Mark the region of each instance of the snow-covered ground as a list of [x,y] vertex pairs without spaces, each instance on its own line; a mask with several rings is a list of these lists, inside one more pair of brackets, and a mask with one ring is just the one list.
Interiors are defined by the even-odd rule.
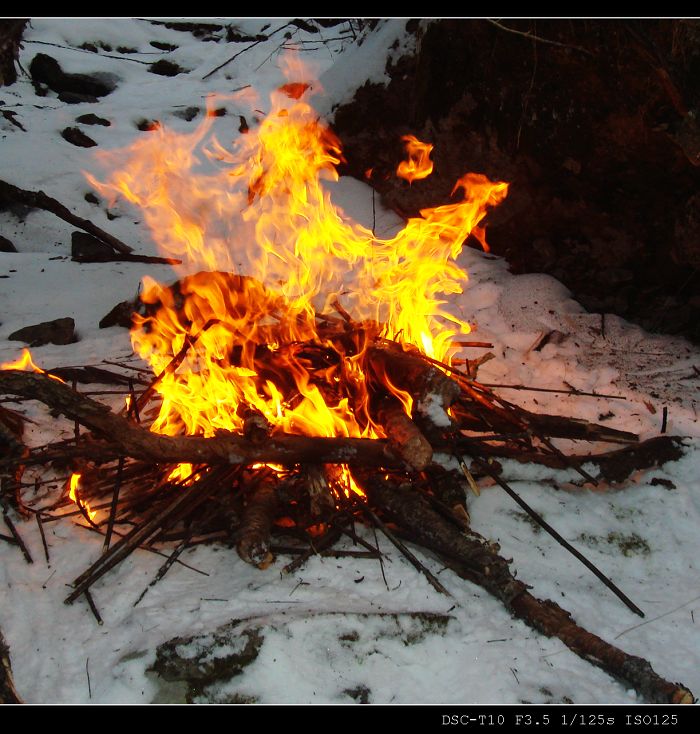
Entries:
[[[67,584],[101,553],[101,539],[64,521],[46,524],[51,560],[46,564],[36,524],[19,524],[36,562],[27,566],[17,548],[0,542],[0,626],[10,647],[17,689],[25,701],[75,703],[182,701],[186,692],[149,672],[157,646],[177,636],[208,635],[221,625],[238,619],[219,651],[224,656],[241,641],[241,630],[257,630],[258,656],[238,675],[208,688],[202,700],[314,703],[367,701],[381,703],[637,702],[636,695],[569,651],[560,641],[544,637],[510,616],[494,598],[420,554],[453,596],[442,597],[384,540],[386,585],[378,562],[314,557],[295,574],[281,577],[281,559],[263,572],[246,565],[229,548],[198,546],[181,557],[208,577],[176,564],[136,607],[132,606],[163,560],[138,551],[92,590],[105,624],[99,627],[84,601],[64,606]],[[506,477],[528,502],[607,574],[647,613],[642,623],[585,569],[535,526],[498,487],[487,487],[470,504],[473,528],[496,541],[537,596],[561,603],[583,626],[629,652],[647,658],[660,675],[700,692],[700,562],[698,558],[700,431],[697,420],[699,351],[681,340],[648,335],[614,317],[585,313],[558,282],[545,275],[511,276],[504,261],[469,249],[460,256],[472,282],[451,308],[477,326],[474,338],[493,341],[496,358],[482,367],[479,378],[487,382],[615,393],[625,401],[505,390],[502,395],[528,408],[577,416],[651,437],[659,433],[662,407],[669,407],[668,432],[689,437],[683,459],[634,477],[620,487],[580,487],[575,474],[505,462]],[[35,20],[27,31],[21,61],[26,69],[37,52],[51,53],[67,72],[101,72],[114,78],[118,89],[96,104],[64,105],[53,93],[41,98],[23,74],[15,85],[0,89],[0,108],[14,111],[25,132],[0,118],[0,166],[2,177],[23,188],[41,189],[145,254],[158,254],[139,212],[120,203],[115,220],[83,197],[91,190],[82,172],[96,169],[94,151],[121,147],[140,135],[137,122],[158,119],[179,130],[193,129],[202,116],[206,97],[250,85],[263,98],[284,80],[277,64],[284,33],[316,67],[325,92],[315,100],[324,115],[368,78],[380,80],[391,45],[405,43],[402,21],[383,22],[358,45],[343,25],[321,31],[326,40],[291,25],[259,44],[196,39],[192,34],[135,20]],[[169,266],[128,263],[80,264],[70,261],[70,225],[37,210],[20,220],[10,212],[0,212],[0,232],[16,244],[19,254],[0,254],[0,363],[18,357],[22,344],[6,340],[15,329],[49,319],[72,315],[81,340],[74,344],[33,348],[34,359],[42,366],[81,365],[132,358],[128,332],[117,327],[100,331],[98,322],[117,302],[133,296],[144,273],[166,282],[174,277]],[[373,190],[354,180],[340,180],[334,194],[355,218],[371,223]],[[25,403],[18,407],[38,422],[28,425],[28,441],[35,445],[71,435],[72,425],[51,420],[42,408]],[[110,120],[111,126],[80,126],[99,146],[83,149],[64,141],[59,132],[88,111]],[[149,73],[146,63],[169,59],[190,71],[171,78]],[[238,21],[244,32],[275,31],[286,20]],[[239,110],[231,102],[221,122],[229,137],[237,135]],[[376,229],[388,231],[397,224],[394,214],[378,210]],[[540,351],[531,349],[541,332],[561,333]],[[112,52],[79,50],[84,42],[110,44]],[[205,74],[245,47],[240,56],[204,81]],[[201,111],[189,123],[178,114],[192,105]],[[155,49],[150,41],[177,45],[173,52]]]

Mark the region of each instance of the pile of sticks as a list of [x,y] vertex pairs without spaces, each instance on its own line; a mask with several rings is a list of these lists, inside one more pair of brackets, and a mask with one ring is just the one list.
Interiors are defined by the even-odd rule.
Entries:
[[[213,437],[158,435],[139,422],[163,375],[147,382],[142,371],[132,377],[114,376],[124,392],[131,395],[129,413],[120,415],[76,389],[78,379],[106,381],[109,372],[101,368],[91,379],[78,369],[72,372],[73,387],[53,375],[10,370],[0,371],[0,394],[38,401],[75,422],[74,439],[30,449],[0,412],[0,464],[3,510],[11,535],[1,537],[27,552],[12,516],[34,517],[43,535],[43,525],[68,516],[104,538],[102,555],[73,581],[67,604],[84,597],[99,620],[89,589],[139,547],[165,556],[162,567],[137,601],[194,545],[218,541],[235,546],[242,560],[265,569],[277,555],[291,556],[282,573],[292,573],[313,555],[349,555],[382,561],[381,551],[358,532],[357,524],[371,525],[389,539],[440,593],[450,594],[406,544],[415,544],[432,553],[462,577],[487,589],[514,615],[547,636],[556,636],[574,652],[637,690],[649,702],[681,703],[695,700],[687,687],[660,678],[647,661],[627,654],[577,625],[569,613],[550,600],[538,600],[510,570],[510,562],[499,555],[499,548],[470,528],[467,498],[485,476],[503,488],[535,520],[590,569],[636,614],[643,613],[597,568],[547,524],[502,478],[499,456],[575,470],[585,482],[598,483],[582,466],[584,460],[598,465],[602,476],[616,477],[680,454],[679,441],[666,436],[640,445],[635,434],[576,419],[532,413],[508,401],[475,379],[477,363],[465,360],[462,369],[437,362],[418,351],[380,337],[378,325],[355,322],[337,305],[341,317],[318,316],[317,339],[271,350],[256,349],[256,367],[260,374],[275,373],[272,362],[289,346],[331,403],[338,402],[332,391],[342,389],[352,406],[352,381],[339,389],[323,377],[344,357],[358,355],[372,386],[365,415],[384,431],[385,439],[329,438],[285,434],[273,429],[258,411],[247,409],[242,433],[221,432]],[[29,493],[39,497],[40,479],[26,480],[33,466],[60,476],[81,475],[77,505],[65,496],[43,507],[25,500]],[[552,443],[559,438],[619,444],[624,447],[598,456],[567,456]],[[386,387],[386,379],[414,400],[412,416]],[[173,470],[180,463],[192,464],[192,474],[174,480]],[[354,550],[334,550],[341,537],[353,540]],[[180,353],[163,373],[177,370],[184,357]],[[361,492],[348,491],[348,472]],[[196,346],[196,334],[183,348]]]

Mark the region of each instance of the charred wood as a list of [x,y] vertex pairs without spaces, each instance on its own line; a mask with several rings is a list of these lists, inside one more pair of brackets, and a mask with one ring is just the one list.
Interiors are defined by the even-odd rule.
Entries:
[[[260,462],[287,464],[312,463],[365,463],[371,465],[395,465],[396,461],[385,442],[380,440],[336,437],[322,438],[291,435],[272,436],[264,445],[255,445],[243,436],[230,434],[209,438],[191,436],[173,437],[156,434],[138,427],[123,417],[116,415],[106,406],[80,394],[61,382],[45,375],[15,370],[0,371],[0,391],[39,400],[54,410],[80,423],[98,435],[108,438],[112,458],[121,454],[158,464],[174,464],[184,462],[199,464],[249,464]],[[86,440],[81,449],[98,457],[104,450]]]
[[436,402],[445,409],[453,404],[461,394],[460,385],[435,366],[425,361],[418,352],[402,351],[398,346],[389,343],[385,345],[368,347],[367,360],[372,370],[381,382],[383,372],[392,384],[423,402],[428,401]]
[[412,469],[416,471],[422,471],[431,463],[433,454],[432,446],[413,421],[405,412],[403,406],[395,399],[387,398],[380,403],[377,412],[378,421],[386,433],[389,445],[395,454],[399,457]]
[[236,545],[238,553],[241,559],[250,564],[262,569],[266,568],[273,562],[273,556],[270,550],[272,522],[278,507],[278,501],[276,487],[278,480],[273,476],[268,476],[260,479],[248,496]]

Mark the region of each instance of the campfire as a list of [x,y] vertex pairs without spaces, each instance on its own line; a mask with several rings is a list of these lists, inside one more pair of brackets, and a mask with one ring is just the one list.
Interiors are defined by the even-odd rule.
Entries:
[[[507,196],[508,185],[469,172],[456,182],[449,203],[423,211],[386,239],[348,218],[330,194],[342,156],[341,142],[318,118],[309,102],[316,84],[294,80],[274,92],[269,103],[253,99],[249,89],[237,93],[254,108],[269,108],[231,147],[213,137],[214,109],[194,133],[181,135],[159,124],[128,149],[100,154],[106,175],[88,179],[103,196],[139,207],[164,256],[182,264],[178,279],[166,285],[147,277],[133,310],[131,336],[134,351],[151,370],[128,366],[129,377],[104,369],[95,378],[79,368],[47,370],[34,364],[29,353],[0,372],[0,392],[37,399],[76,422],[73,439],[28,450],[21,440],[21,418],[2,408],[3,501],[42,525],[68,516],[104,537],[104,553],[73,582],[68,604],[84,598],[100,619],[89,590],[138,547],[167,554],[151,585],[161,580],[185,549],[200,543],[228,543],[250,565],[293,572],[314,554],[352,553],[375,562],[382,554],[358,532],[357,524],[369,524],[385,535],[440,593],[449,593],[405,543],[420,544],[463,577],[486,588],[514,614],[632,686],[650,702],[691,702],[694,696],[682,685],[663,680],[645,660],[631,656],[578,626],[558,604],[537,599],[513,573],[498,547],[471,529],[467,500],[485,478],[503,489],[638,615],[643,613],[611,580],[557,533],[502,478],[498,458],[505,457],[575,470],[585,482],[597,483],[582,463],[597,463],[603,476],[616,479],[679,449],[668,436],[640,444],[635,434],[572,418],[534,413],[502,398],[497,389],[478,381],[478,367],[491,356],[488,343],[468,340],[469,320],[449,310],[450,296],[461,292],[468,277],[456,260],[469,237],[486,247],[483,218]],[[432,173],[431,146],[407,135],[396,174],[410,184]],[[77,391],[76,384],[90,379],[122,385],[126,397],[119,413]],[[566,456],[552,440],[561,438],[618,444],[616,450],[595,456]],[[64,477],[65,493],[49,505],[39,503],[42,472]],[[354,551],[334,551],[341,537],[356,543]],[[28,554],[18,526],[10,523],[15,543]]]

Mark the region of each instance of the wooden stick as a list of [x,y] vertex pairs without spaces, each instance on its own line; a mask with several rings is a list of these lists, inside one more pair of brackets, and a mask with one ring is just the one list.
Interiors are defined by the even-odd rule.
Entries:
[[567,541],[531,507],[485,462],[476,456],[472,456],[473,461],[500,486],[504,489],[509,496],[541,527],[563,547],[585,566],[632,611],[644,619],[644,612],[626,596],[615,584],[578,550]]
[[88,588],[84,591],[84,595],[90,609],[98,624],[98,625],[103,626],[103,621],[96,606],[93,598]]
[[270,536],[273,519],[278,507],[277,487],[278,479],[272,475],[260,478],[248,496],[247,504],[243,513],[240,532],[237,543],[238,556],[247,563],[265,569],[272,563],[273,557],[270,551]]
[[66,604],[71,604],[87,589],[106,573],[117,565],[152,535],[159,530],[166,518],[177,510],[185,503],[191,504],[192,509],[208,499],[207,493],[201,490],[201,484],[195,488],[188,488],[178,492],[172,501],[159,511],[149,520],[136,528],[122,538],[105,553],[73,582],[74,590],[65,600]]
[[336,437],[331,438],[284,435],[273,436],[264,445],[255,445],[242,436],[231,434],[209,438],[191,436],[173,437],[156,434],[134,425],[124,417],[116,415],[106,406],[83,396],[62,383],[45,375],[15,370],[0,371],[0,392],[17,394],[41,401],[53,409],[79,421],[89,429],[109,439],[109,449],[86,440],[80,450],[85,456],[98,457],[126,455],[152,463],[163,464],[189,463],[200,464],[251,464],[259,462],[284,464],[317,463],[359,463],[376,466],[395,466],[399,464],[384,440]]
[[103,546],[103,553],[109,549],[113,532],[122,480],[124,465],[124,457],[120,457],[118,464],[111,503],[108,523]]
[[186,549],[193,534],[191,529],[185,537],[161,566],[153,579],[149,584],[142,592],[132,606],[135,607],[142,601],[149,589],[159,582],[178,559],[182,552]]
[[118,252],[125,254],[131,253],[133,249],[112,235],[106,232],[88,220],[76,216],[68,209],[55,199],[47,195],[42,191],[35,192],[21,189],[5,181],[0,180],[0,199],[13,201],[29,207],[42,209],[50,212],[67,222],[87,232],[111,247]]
[[575,389],[556,389],[528,386],[517,384],[480,383],[483,387],[524,391],[530,391],[563,394],[567,394],[579,396],[589,396],[598,398],[611,399],[628,400],[625,396],[583,391]]
[[[683,456],[683,438],[675,436],[658,436],[642,442],[609,452],[587,455],[581,454],[565,457],[580,464],[591,463],[599,467],[602,477],[609,481],[622,482],[635,471],[642,470],[661,465],[667,462],[677,460]],[[454,439],[453,449],[460,450],[474,451],[483,457],[511,458],[521,463],[535,463],[556,469],[568,468],[569,463],[556,454],[526,451],[510,446],[501,446],[484,443],[480,438],[463,436]]]
[[448,565],[463,577],[481,586],[501,601],[509,611],[542,634],[559,639],[576,654],[634,688],[650,703],[693,703],[694,697],[690,690],[682,684],[669,682],[660,677],[646,660],[626,653],[576,624],[569,613],[550,600],[540,600],[530,594],[526,585],[511,574],[508,561],[499,556],[495,547],[473,531],[466,533],[445,520],[431,508],[424,498],[404,487],[388,483],[379,477],[373,477],[364,486],[370,501],[390,514],[400,526],[407,530],[424,546],[438,553]]
[[372,510],[367,507],[364,511],[372,521],[395,547],[399,550],[416,569],[425,576],[427,580],[434,589],[440,593],[450,597],[452,596],[449,592],[440,582],[434,574],[422,563],[417,558],[385,525],[376,515]]
[[245,438],[255,444],[262,444],[268,439],[272,430],[272,426],[262,412],[252,406],[248,406],[242,410],[240,416],[244,420],[242,433]]
[[21,536],[15,526],[8,513],[7,508],[5,508],[3,512],[3,518],[12,536],[22,552],[27,563],[32,564],[33,560],[31,555]]
[[343,320],[349,324],[353,324],[354,322],[351,315],[347,311],[340,303],[337,297],[331,304],[335,310],[339,313]]
[[326,465],[322,465],[314,464],[304,468],[304,487],[309,497],[310,503],[310,512],[313,517],[324,517],[334,512],[336,504],[334,496],[331,489],[331,471],[332,467]]
[[430,395],[445,408],[453,404],[461,392],[459,383],[449,377],[442,371],[426,361],[418,351],[404,351],[389,341],[382,345],[368,347],[366,361],[381,383],[386,375],[392,384],[414,396],[420,401],[426,401]]
[[[209,576],[209,573],[190,565],[189,564],[178,559],[177,563],[182,566],[203,576]],[[139,545],[138,549],[150,552],[164,558],[168,558],[167,554],[154,548],[144,545]],[[80,523],[76,523],[76,526],[90,531],[102,535],[101,531],[89,525],[85,525]],[[124,534],[118,533],[115,529],[114,534],[119,536],[121,538],[126,536]]]
[[338,541],[342,534],[343,530],[338,525],[339,519],[335,524],[331,526],[325,534],[318,538],[309,541],[309,548],[282,569],[282,574],[287,575],[294,572],[304,564],[311,556],[320,554],[321,551],[325,550]]
[[183,263],[179,259],[154,256],[149,256],[124,253],[125,254],[102,256],[72,256],[70,260],[80,263],[122,262],[137,262],[149,264],[159,264],[178,265]]
[[457,340],[451,342],[451,345],[460,347],[465,348],[486,348],[490,349],[495,348],[493,344],[489,342],[479,341],[473,341]]
[[21,704],[23,702],[16,690],[13,678],[9,648],[0,629],[0,704]]
[[47,542],[43,525],[42,514],[41,512],[36,512],[35,516],[36,520],[39,530],[41,538],[47,564],[50,566],[50,559],[49,548]]
[[382,555],[380,551],[365,540],[361,537],[357,535],[353,529],[347,527],[343,527],[342,530],[343,534],[347,535],[355,543],[363,546],[370,553]]
[[129,406],[127,412],[127,418],[130,418],[133,414],[136,424],[141,423],[140,412],[139,413],[138,402],[134,388],[134,381],[130,377],[129,382],[129,393],[130,397]]
[[201,335],[214,325],[220,323],[220,319],[210,319],[195,336],[186,335],[183,346],[161,373],[157,375],[139,397],[136,403],[136,410],[141,410],[146,404],[155,390],[156,386],[160,383],[165,376],[174,373],[183,361],[189,351],[197,342]]
[[432,462],[433,448],[418,427],[406,413],[398,400],[387,398],[381,402],[377,410],[377,418],[388,438],[389,445],[395,454],[399,457],[412,469],[416,471],[422,471]]

